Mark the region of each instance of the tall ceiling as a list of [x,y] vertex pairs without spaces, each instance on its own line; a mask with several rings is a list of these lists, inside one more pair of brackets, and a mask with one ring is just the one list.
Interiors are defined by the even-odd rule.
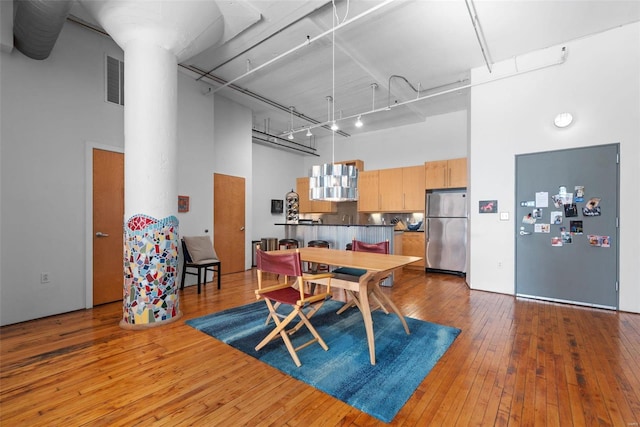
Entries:
[[[320,126],[335,117],[343,136],[423,121],[427,116],[466,109],[469,98],[468,89],[453,90],[469,83],[470,69],[477,67],[490,67],[494,63],[640,20],[640,1],[590,0],[515,0],[511,1],[465,0],[337,0],[334,6],[325,0],[241,1],[218,1],[225,20],[225,34],[221,42],[182,62],[181,70],[203,83],[203,87],[248,106],[253,112],[254,129],[264,130],[267,123],[271,134],[282,135],[294,128],[296,141],[308,141],[304,128],[310,126],[317,137],[327,136],[330,131]],[[80,5],[75,5],[70,13],[85,21],[92,21]],[[353,122],[360,113],[365,126],[356,129]],[[417,97],[426,97],[420,101],[402,104]],[[624,54],[626,47],[611,46]],[[484,41],[484,55],[479,39]],[[225,81],[234,83],[223,88]]]

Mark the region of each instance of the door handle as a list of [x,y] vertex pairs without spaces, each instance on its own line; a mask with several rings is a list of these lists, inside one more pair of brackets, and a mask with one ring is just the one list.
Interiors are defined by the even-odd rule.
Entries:
[[525,227],[521,227],[520,230],[519,234],[522,236],[526,235],[530,235],[532,233],[530,232],[525,231]]
[[243,225],[241,228],[240,226],[240,231],[244,231],[245,229],[245,228]]
[[109,237],[109,234],[106,234],[101,232],[97,232],[96,235],[96,237]]

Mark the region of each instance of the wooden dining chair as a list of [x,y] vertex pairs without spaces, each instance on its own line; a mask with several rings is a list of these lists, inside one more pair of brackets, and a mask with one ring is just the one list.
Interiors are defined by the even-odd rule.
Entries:
[[[389,254],[390,250],[389,240],[375,243],[368,243],[353,239],[351,245],[351,250],[355,251],[364,252],[385,254]],[[342,280],[352,282],[358,282],[361,276],[367,272],[366,270],[346,267],[341,267],[332,271],[335,280]],[[336,313],[340,314],[351,307],[358,306],[361,302],[352,291],[345,287],[345,291],[349,299]],[[389,311],[375,294],[371,292],[370,296],[377,305],[373,309],[381,308],[388,315]],[[386,279],[390,274],[381,278],[380,282]]]
[[[185,278],[186,274],[197,276],[197,293],[201,294],[201,286],[207,283],[207,272],[212,272],[212,278],[217,275],[217,288],[221,289],[221,263],[215,251],[210,236],[186,236],[181,239],[183,252],[183,262],[182,267],[180,289],[184,290]],[[189,271],[196,268],[197,272]]]
[[[257,299],[264,299],[269,311],[269,318],[274,320],[275,327],[254,349],[258,351],[279,335],[282,339],[296,366],[300,367],[301,363],[296,351],[316,342],[326,351],[328,347],[309,320],[322,306],[325,301],[331,298],[331,273],[315,274],[303,273],[300,254],[298,250],[293,252],[276,254],[256,249],[256,255],[258,288],[255,292]],[[312,335],[312,339],[294,348],[289,336],[297,332],[302,326],[306,326]],[[326,279],[326,286],[323,291],[312,294],[306,291],[308,282],[317,279]],[[284,277],[284,283],[266,284],[268,273]],[[277,307],[287,306],[291,307],[291,311],[285,314],[278,312]],[[296,325],[287,329],[296,317],[300,319]]]

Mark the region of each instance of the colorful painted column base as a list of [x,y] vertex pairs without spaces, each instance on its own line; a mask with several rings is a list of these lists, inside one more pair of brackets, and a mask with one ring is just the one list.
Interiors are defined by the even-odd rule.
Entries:
[[179,306],[176,277],[178,269],[178,220],[174,215],[160,220],[141,214],[132,216],[125,224],[124,249],[124,268],[125,278],[124,283],[123,316],[120,326],[127,329],[139,329],[162,325],[176,320],[182,316]]

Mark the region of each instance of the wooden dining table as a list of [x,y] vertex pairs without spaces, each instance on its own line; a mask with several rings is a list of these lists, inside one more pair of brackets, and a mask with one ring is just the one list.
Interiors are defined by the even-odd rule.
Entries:
[[[356,294],[358,300],[356,304],[362,313],[368,344],[371,364],[375,365],[376,361],[374,331],[369,298],[370,294],[374,295],[383,306],[391,309],[399,318],[407,334],[410,334],[409,328],[401,312],[389,297],[380,289],[380,281],[387,276],[394,270],[422,259],[414,256],[394,255],[311,247],[305,247],[297,249],[291,249],[272,252],[281,252],[300,251],[301,261],[338,267],[345,267],[366,270],[365,274],[351,280],[343,280],[341,274],[331,281],[331,287],[344,289]],[[320,279],[316,283],[325,284],[328,279]]]

